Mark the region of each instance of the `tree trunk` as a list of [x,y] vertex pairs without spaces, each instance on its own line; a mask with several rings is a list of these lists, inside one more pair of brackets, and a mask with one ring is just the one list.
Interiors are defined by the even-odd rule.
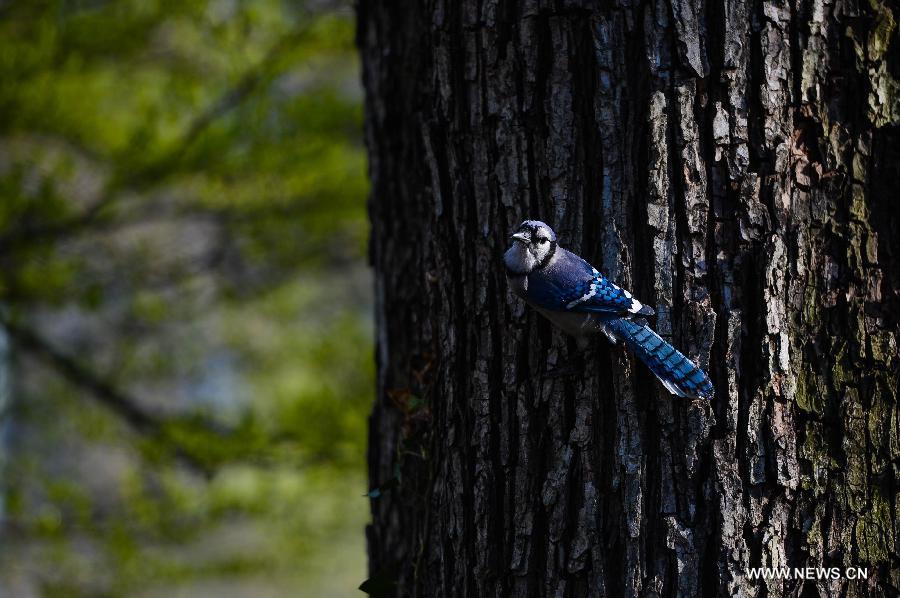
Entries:
[[[900,43],[894,29],[900,10],[878,2],[687,0],[628,2],[445,0],[397,3],[361,1],[359,19],[371,177],[372,261],[376,272],[378,392],[370,427],[369,475],[376,494],[368,540],[372,576],[398,596],[894,596],[900,587],[900,421],[897,402],[900,295],[900,126]],[[709,371],[717,392],[712,402],[671,397],[632,356],[598,338],[576,375],[547,375],[578,352],[574,342],[508,292],[501,258],[510,234],[525,217],[553,225],[562,242],[657,311],[654,328]],[[750,579],[753,567],[827,567],[826,579]],[[846,567],[866,568],[866,579],[850,579]]]

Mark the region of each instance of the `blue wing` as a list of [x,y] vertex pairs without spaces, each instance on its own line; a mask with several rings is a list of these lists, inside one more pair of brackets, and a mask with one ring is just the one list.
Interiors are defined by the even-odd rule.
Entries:
[[590,280],[571,289],[565,298],[566,302],[565,308],[569,311],[599,313],[604,314],[608,313],[621,315],[629,313],[634,314],[651,315],[655,312],[650,308],[642,304],[627,291],[619,287],[610,281],[594,268]]
[[626,316],[630,314],[651,315],[655,312],[650,308],[642,304],[627,291],[617,286],[582,259],[571,254],[558,268],[533,273],[528,276],[528,299],[539,307],[556,311],[590,312],[603,316]]

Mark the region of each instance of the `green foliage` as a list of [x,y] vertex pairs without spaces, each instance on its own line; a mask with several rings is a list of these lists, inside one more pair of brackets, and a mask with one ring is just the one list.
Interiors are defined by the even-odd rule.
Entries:
[[285,0],[168,0],[144,1],[16,0],[0,4],[0,315],[16,347],[14,404],[5,417],[7,468],[0,470],[7,522],[0,544],[20,546],[20,551],[0,551],[0,594],[28,591],[51,596],[212,593],[219,583],[250,594],[350,594],[364,576],[363,527],[367,517],[364,468],[366,421],[373,385],[370,280],[364,261],[367,230],[365,162],[360,136],[362,117],[350,4],[306,4]]

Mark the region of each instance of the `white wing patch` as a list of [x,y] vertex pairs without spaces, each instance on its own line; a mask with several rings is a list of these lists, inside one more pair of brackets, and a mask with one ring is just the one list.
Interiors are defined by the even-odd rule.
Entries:
[[635,299],[631,293],[625,289],[622,289],[613,283],[609,283],[613,286],[620,289],[626,298],[630,299],[632,301],[632,305],[628,311],[632,313],[639,313],[642,308],[643,308],[643,304],[639,300]]
[[[572,301],[566,305],[566,309],[571,309],[575,306],[591,299],[597,294],[597,283],[592,283],[588,291],[579,298]],[[618,286],[611,282],[606,282],[615,288],[621,290],[625,297],[631,300],[632,304],[628,311],[631,313],[639,313],[643,307],[642,303],[633,297],[630,292]],[[592,268],[593,277],[599,281],[601,274],[594,268]]]
[[[579,298],[574,300],[567,304],[566,309],[571,309],[575,306],[590,299],[597,294],[597,284],[594,282],[592,282],[588,291],[583,296]],[[593,278],[598,280],[600,273],[594,268],[592,270]]]
[[588,292],[581,297],[568,303],[566,307],[567,309],[571,309],[575,306],[590,299],[595,296],[597,291],[596,284],[592,283]]

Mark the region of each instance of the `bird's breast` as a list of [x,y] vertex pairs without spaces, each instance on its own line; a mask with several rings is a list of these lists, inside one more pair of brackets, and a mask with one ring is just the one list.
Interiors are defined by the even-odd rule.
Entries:
[[583,337],[595,334],[602,330],[602,320],[594,314],[581,312],[568,312],[544,309],[536,306],[535,307],[540,313],[558,327],[568,334],[577,338]]
[[507,278],[510,289],[512,292],[521,298],[527,299],[528,281],[527,275],[521,274],[507,274]]

